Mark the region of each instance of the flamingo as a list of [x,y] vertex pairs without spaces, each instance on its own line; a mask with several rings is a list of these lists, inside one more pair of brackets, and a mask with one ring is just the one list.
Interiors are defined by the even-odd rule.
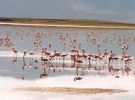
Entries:
[[[55,51],[57,50],[54,50],[54,51],[54,56],[56,57],[56,67],[60,67],[60,59],[61,53]],[[59,57],[59,66],[57,63],[58,63],[57,60]]]
[[122,48],[123,52],[123,56],[127,56],[126,55],[128,51],[128,45],[125,44],[125,46],[124,44]]
[[85,53],[85,49],[82,49],[83,54],[82,55],[83,59],[84,57],[85,63],[86,65],[87,63],[87,59],[88,55],[86,54]]
[[28,53],[30,54],[30,62],[29,67],[32,67],[33,65],[33,57],[34,53],[32,52]]
[[[51,61],[55,56],[50,53],[52,52],[48,51],[47,52],[47,48],[45,48],[45,52],[44,52],[46,56],[46,59],[48,59],[48,65],[49,67],[52,66],[52,61]],[[51,47],[49,45],[49,51]]]
[[125,66],[123,70],[123,75],[124,75],[126,71],[127,75],[129,75],[129,71],[131,71],[131,68],[129,68],[129,65],[131,62],[132,61],[131,56],[123,56],[123,59],[125,63]]
[[100,44],[98,44],[97,47],[98,47],[98,51],[96,52],[100,53]]
[[[55,55],[52,55],[51,53],[50,57],[51,63],[51,67],[54,67],[54,64],[52,65]],[[55,72],[55,68],[53,71]]]
[[13,47],[13,51],[15,55],[14,54],[14,58],[12,62],[14,65],[17,61],[17,55],[18,51],[14,48]]
[[13,57],[17,57],[17,55],[18,51],[14,48],[13,49],[14,54],[15,52],[15,56]]
[[49,68],[48,63],[49,60],[47,59],[42,59],[43,63],[41,65],[41,69],[43,69],[43,73],[41,75],[40,73],[40,78],[47,76],[49,73],[50,66]]
[[82,65],[83,61],[79,59],[80,60],[77,60],[76,73],[77,76],[81,76],[84,75],[84,71]]
[[[113,55],[111,54],[108,59],[108,70],[111,75],[112,73],[112,72],[113,64],[112,66],[113,60]],[[111,53],[112,53],[112,52],[111,51]]]
[[[75,67],[75,63],[76,55],[72,54],[70,55],[71,57],[71,67]],[[73,65],[72,63],[73,60]]]
[[[121,68],[118,68],[118,60],[119,58],[115,56],[117,55],[111,55],[109,58],[109,71],[111,75],[119,74],[118,73],[119,71],[123,71],[122,70]],[[110,64],[111,61],[111,66]],[[119,77],[119,76],[118,75],[118,77]]]
[[[42,59],[45,58],[49,60],[49,58],[51,54],[48,50],[47,52],[47,48],[44,49],[43,47],[42,52],[42,58],[41,56]],[[44,55],[45,55],[45,56],[44,57]]]
[[93,55],[89,54],[88,57],[89,62],[89,66],[88,68],[90,71],[91,66],[92,68],[91,62],[91,58],[94,57]]
[[[99,56],[102,54],[98,54],[100,55],[95,55],[94,57],[96,61],[95,68],[95,70],[98,70],[98,74],[100,74],[100,69],[101,71],[100,64],[100,60],[103,58]],[[98,63],[99,61],[99,65]],[[97,68],[98,67],[100,68]]]
[[35,64],[34,69],[38,69],[38,65],[36,64],[38,64],[38,60],[33,61],[35,62]]
[[25,62],[25,57],[27,53],[28,52],[24,51],[23,56],[23,60],[24,64],[23,69],[24,69],[26,65]]
[[[81,54],[79,54],[78,50],[77,52],[77,58],[74,60],[77,62],[76,71],[77,76],[79,76],[79,74],[82,75],[84,75],[84,73],[82,65],[83,61],[80,59],[84,56]],[[82,73],[79,72],[80,70],[81,72]],[[82,48],[82,50],[83,50],[83,49]]]
[[0,38],[0,46],[4,45],[3,44],[3,39],[5,38]]
[[108,55],[107,50],[106,48],[105,51],[102,57],[104,58],[104,63],[103,68],[104,70],[107,66],[107,59]]
[[42,38],[42,33],[38,32],[35,34],[34,47],[35,45],[35,52],[40,46],[41,48]]
[[51,49],[52,45],[51,44],[47,45],[49,46],[49,52]]
[[[74,49],[71,50],[71,56],[70,54],[71,58],[71,67],[75,67],[76,63],[76,57],[78,50]],[[73,60],[73,64],[72,66],[72,62]]]
[[24,50],[23,57],[23,65],[22,70],[23,68],[23,74],[22,78],[24,81],[24,70],[26,66],[25,60],[25,56],[27,52],[25,51]]
[[45,52],[43,47],[41,52],[42,54],[42,58],[44,58],[44,54]]
[[62,54],[61,56],[63,59],[63,69],[65,66],[65,57],[69,55],[67,54]]
[[118,59],[120,58],[116,57],[111,58],[113,59],[115,65],[114,66],[116,67],[113,67],[113,74],[112,75],[116,74],[114,73],[118,74],[118,72],[120,69],[118,67]]

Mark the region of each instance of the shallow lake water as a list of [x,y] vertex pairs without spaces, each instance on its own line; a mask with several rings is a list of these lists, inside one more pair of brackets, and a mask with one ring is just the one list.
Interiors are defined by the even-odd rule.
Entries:
[[[114,51],[112,52],[118,55],[122,55],[123,54],[122,47],[126,45],[128,45],[128,49],[127,53],[131,56],[135,56],[135,30],[86,30],[57,28],[49,27],[46,28],[42,27],[36,27],[16,26],[0,26],[0,38],[7,38],[7,37],[12,40],[10,41],[13,42],[13,47],[17,50],[21,52],[27,51],[30,52],[41,52],[42,48],[48,48],[49,50],[49,45],[51,45],[50,47],[50,51],[53,52],[55,50],[59,52],[67,52],[69,53],[71,49],[75,48],[77,49],[84,48],[86,53],[89,54],[94,54],[98,52],[104,53],[104,52],[106,48],[107,52]],[[37,60],[40,61],[36,63],[34,62],[33,61],[34,64],[32,68],[28,67],[27,68],[23,68],[24,65],[23,58],[17,58],[17,63],[13,64],[14,57],[0,57],[0,75],[3,76],[9,76],[17,78],[34,79],[40,78],[40,74],[42,74],[41,63],[40,58],[32,60]],[[10,47],[6,46],[6,44],[3,39],[3,41],[0,47],[0,51],[10,51],[11,49]],[[59,73],[56,74],[52,72],[48,75],[52,76],[59,75],[65,75],[65,71],[63,74]],[[27,66],[31,63],[30,58],[25,58],[26,63],[26,67]],[[66,71],[68,75],[73,75],[76,73],[71,71]],[[34,43],[35,41],[38,42],[36,45]],[[38,37],[39,33],[41,35]]]
[[[36,34],[40,33],[42,34],[42,38],[40,40],[42,41],[41,44],[37,50],[41,51],[42,48],[48,48],[48,45],[51,44],[51,50],[66,51],[71,52],[69,51],[73,48],[73,44],[78,50],[79,46],[81,48],[85,48],[86,52],[89,53],[96,53],[97,51],[97,45],[100,45],[100,51],[103,52],[106,48],[108,52],[111,50],[116,53],[118,54],[122,54],[122,46],[125,44],[129,45],[128,52],[130,55],[135,55],[135,30],[114,30],[116,29],[110,30],[82,30],[72,29],[54,28],[35,27],[17,26],[0,26],[0,33],[1,33],[0,37],[7,37],[7,34],[10,34],[10,38],[11,37],[15,48],[19,51],[25,51],[23,50],[29,51],[33,51],[35,50],[34,41],[36,41]],[[0,50],[8,50],[10,49],[4,46],[1,46]],[[76,39],[76,43],[74,44],[71,42],[75,39]],[[65,42],[65,47],[64,49],[64,44],[63,42]],[[19,34],[20,36],[16,35]]]

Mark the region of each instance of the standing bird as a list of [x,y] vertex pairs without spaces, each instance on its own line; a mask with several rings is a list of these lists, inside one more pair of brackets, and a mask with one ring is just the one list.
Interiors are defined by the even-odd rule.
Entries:
[[91,58],[94,57],[94,55],[90,54],[88,56],[89,64],[88,69],[89,71],[91,67],[92,69]]
[[23,65],[22,70],[23,68],[23,74],[22,78],[24,81],[24,70],[26,66],[25,60],[25,56],[27,52],[25,51],[24,50],[23,57]]
[[14,56],[16,59],[18,51],[14,48],[13,47],[13,51],[15,55]]
[[54,50],[54,55],[56,58],[56,67],[59,67],[57,63],[57,58],[59,58],[59,66],[60,64],[60,59],[61,53],[56,52],[56,50]]
[[30,62],[29,67],[32,67],[33,65],[33,57],[34,53],[32,52],[28,53],[30,54]]
[[65,57],[69,55],[67,54],[62,54],[61,56],[63,59],[63,65],[62,65],[64,69],[65,65]]
[[14,60],[13,58],[12,62],[14,65],[17,61],[17,55],[18,51],[14,48],[13,49],[14,55]]

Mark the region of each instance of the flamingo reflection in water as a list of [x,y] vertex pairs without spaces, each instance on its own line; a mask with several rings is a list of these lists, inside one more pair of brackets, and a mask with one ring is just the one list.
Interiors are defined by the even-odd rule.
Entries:
[[78,80],[82,80],[84,78],[82,76],[84,75],[84,71],[82,65],[83,61],[81,60],[77,60],[76,73],[76,75],[78,76],[74,77],[74,81]]

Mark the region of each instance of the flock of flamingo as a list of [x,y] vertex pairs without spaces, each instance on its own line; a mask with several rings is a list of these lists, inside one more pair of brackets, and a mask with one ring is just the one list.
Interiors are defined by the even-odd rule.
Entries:
[[[78,38],[79,37],[78,33],[71,34],[70,32],[66,31],[61,31],[51,32],[51,30],[45,33],[40,31],[38,32],[33,30],[33,33],[27,32],[26,34],[25,31],[20,30],[16,32],[16,38],[23,40],[27,37],[28,37],[32,34],[34,35],[33,39],[31,39],[35,48],[34,48],[33,52],[29,51],[23,51],[23,67],[21,68],[25,69],[27,67],[25,61],[26,55],[30,55],[30,63],[29,67],[33,67],[33,61],[34,57],[32,56],[35,55],[37,51],[41,53],[41,57],[40,61],[34,60],[34,62],[39,63],[40,62],[42,66],[36,66],[35,69],[39,68],[43,69],[43,73],[41,73],[40,78],[41,78],[48,75],[50,70],[54,72],[58,71],[59,72],[66,70],[75,70],[76,76],[73,81],[80,80],[81,80],[85,74],[86,71],[90,72],[93,71],[98,73],[99,74],[102,72],[106,71],[112,75],[119,75],[117,74],[125,75],[129,75],[132,69],[134,68],[132,68],[134,60],[135,60],[133,56],[128,55],[128,50],[130,42],[131,40],[134,44],[135,42],[135,35],[129,33],[125,35],[121,34],[120,35],[115,33],[110,36],[107,36],[105,32],[94,32],[95,31],[85,33],[85,35],[84,40],[92,45],[96,48],[96,52],[93,54],[89,52],[84,48],[82,48],[83,43],[80,42]],[[13,63],[14,65],[17,61],[17,56],[18,52],[17,47],[14,43],[13,35],[14,33],[6,31],[5,34],[1,32],[0,39],[0,47],[5,47],[9,50],[14,52],[14,56]],[[99,49],[103,46],[108,45],[109,42],[110,43],[109,45],[117,45],[121,48],[122,52],[121,55],[116,54],[115,51],[110,50],[109,52],[107,48],[104,48],[104,52]],[[56,50],[53,46],[54,45],[60,45],[58,44],[53,44],[52,45],[50,41],[53,41],[52,37],[57,37],[57,38],[61,44],[61,48],[63,48],[63,51]],[[47,44],[45,48],[43,42],[44,41],[49,38],[50,38],[50,40]],[[68,46],[69,50],[70,47],[70,51],[66,50]],[[68,60],[69,62],[66,61]]]

